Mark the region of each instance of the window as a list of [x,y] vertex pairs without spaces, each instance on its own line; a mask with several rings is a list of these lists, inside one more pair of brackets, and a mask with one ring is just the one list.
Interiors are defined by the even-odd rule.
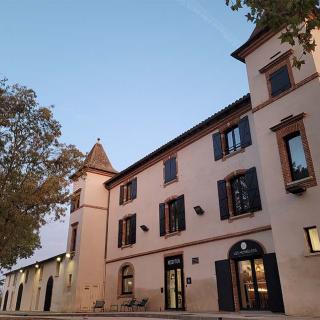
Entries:
[[250,210],[250,206],[249,199],[247,183],[245,177],[245,175],[241,175],[234,177],[231,181],[232,199],[233,203],[234,215],[239,215],[247,212]]
[[121,220],[119,220],[118,241],[118,247],[120,248],[124,246],[134,244],[136,241],[136,214],[133,214]]
[[120,186],[120,191],[119,204],[121,205],[134,199],[137,197],[137,178],[134,178],[125,184]]
[[309,176],[306,159],[304,151],[301,137],[300,132],[296,132],[286,137],[285,138],[290,169],[291,173],[292,181],[299,180],[305,178]]
[[72,274],[69,274],[68,277],[67,287],[71,287],[72,283]]
[[291,84],[287,65],[284,65],[269,75],[269,80],[271,88],[271,96],[274,97],[291,88]]
[[164,182],[165,184],[175,180],[177,179],[177,171],[176,158],[177,157],[173,156],[171,157],[165,161],[164,162]]
[[305,228],[305,230],[309,247],[311,253],[320,252],[320,244],[319,235],[316,226],[311,227]]
[[76,250],[77,233],[77,226],[72,226],[71,238],[70,247],[70,252],[75,252]]
[[255,166],[247,170],[238,170],[228,175],[225,179],[217,181],[220,215],[220,219],[223,220],[228,219],[233,216],[239,216],[245,213],[258,211],[262,209],[257,175]]
[[77,191],[72,195],[71,200],[71,204],[70,211],[71,213],[80,208],[80,191]]
[[236,151],[246,148],[252,144],[249,120],[248,116],[244,116],[244,117],[240,119],[236,119],[230,123],[229,122],[220,128],[218,132],[212,135],[213,142],[214,158],[216,161],[223,158],[228,155]]
[[163,236],[167,234],[179,231],[185,230],[185,214],[184,195],[171,199],[166,202],[159,205],[159,216],[160,232],[160,236]]
[[122,284],[121,289],[121,293],[124,295],[133,293],[133,269],[132,267],[127,265],[122,268],[121,274]]
[[236,126],[227,131],[225,135],[226,137],[226,153],[228,154],[238,150],[241,148],[240,135],[239,128],[240,127]]

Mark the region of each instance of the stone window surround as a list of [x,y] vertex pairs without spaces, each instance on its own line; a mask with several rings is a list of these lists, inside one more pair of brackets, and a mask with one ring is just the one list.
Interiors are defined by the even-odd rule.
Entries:
[[[259,70],[260,73],[264,73],[266,78],[267,85],[269,96],[269,100],[275,100],[284,95],[290,90],[295,87],[295,83],[294,79],[291,65],[290,61],[290,57],[293,53],[293,52],[292,48],[284,53],[276,59],[265,66]],[[288,73],[291,86],[289,89],[273,97],[272,94],[272,90],[270,80],[270,75],[277,71],[278,70],[283,66],[287,66]]]
[[227,175],[224,179],[226,182],[227,193],[228,201],[228,205],[230,217],[229,218],[229,222],[233,222],[235,220],[248,217],[252,217],[254,216],[254,212],[249,212],[242,214],[238,215],[234,215],[234,211],[233,200],[231,184],[231,180],[237,176],[245,174],[247,170],[245,169],[239,169],[237,170],[236,170]]
[[[118,274],[118,290],[117,298],[133,298],[135,295],[135,270],[133,264],[129,262],[125,262],[119,267]],[[133,284],[132,293],[128,294],[123,294],[122,291],[122,271],[124,267],[129,266],[132,268],[133,274],[133,279],[132,277]]]
[[[276,137],[278,146],[281,165],[285,188],[294,185],[300,185],[298,186],[309,188],[317,185],[311,154],[303,121],[304,116],[305,118],[305,113],[301,113],[297,115],[285,118],[278,124],[269,129],[276,133]],[[291,176],[291,172],[285,137],[295,132],[299,132],[301,137],[309,174],[309,177],[299,180],[293,181]]]
[[[177,153],[172,153],[174,154],[171,154],[165,158],[163,160],[163,187],[165,187],[171,184],[179,181],[178,174],[179,170],[178,165],[178,160]],[[175,157],[176,161],[176,178],[168,182],[165,182],[165,162],[174,157]]]

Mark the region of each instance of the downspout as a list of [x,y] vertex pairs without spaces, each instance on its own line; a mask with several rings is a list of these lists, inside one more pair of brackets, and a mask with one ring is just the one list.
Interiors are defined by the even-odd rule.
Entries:
[[107,188],[108,196],[107,206],[106,225],[105,243],[105,247],[104,262],[103,260],[104,266],[104,273],[103,277],[104,291],[104,300],[105,300],[107,295],[106,280],[106,268],[107,250],[108,230],[109,216],[110,198],[110,189],[105,185],[106,190]]

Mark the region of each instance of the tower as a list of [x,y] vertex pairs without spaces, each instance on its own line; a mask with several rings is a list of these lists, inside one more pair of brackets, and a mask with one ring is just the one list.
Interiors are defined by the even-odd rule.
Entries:
[[98,299],[102,299],[104,295],[104,268],[107,219],[108,193],[104,186],[104,182],[114,176],[117,172],[112,166],[100,142],[99,138],[86,157],[83,165],[71,178],[73,182],[73,190],[71,202],[71,208],[67,248],[68,258],[65,269],[65,281],[66,283],[64,295],[66,299],[63,303],[63,310],[68,311],[89,311],[94,301]]

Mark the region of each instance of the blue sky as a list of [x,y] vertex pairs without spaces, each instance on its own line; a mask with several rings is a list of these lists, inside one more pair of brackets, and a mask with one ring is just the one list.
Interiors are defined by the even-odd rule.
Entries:
[[[1,1],[0,18],[1,29],[0,76],[8,78],[11,83],[16,82],[27,86],[37,91],[39,103],[43,105],[54,105],[54,116],[62,123],[63,141],[74,144],[84,152],[88,152],[99,136],[113,165],[118,171],[123,169],[142,157],[248,92],[248,88],[245,65],[229,55],[248,38],[253,27],[244,16],[245,12],[233,13],[225,4],[225,0],[96,0],[89,1],[71,0],[14,1],[14,0]],[[33,259],[41,259],[65,250],[67,223],[56,223],[46,226],[42,231],[43,248]]]

